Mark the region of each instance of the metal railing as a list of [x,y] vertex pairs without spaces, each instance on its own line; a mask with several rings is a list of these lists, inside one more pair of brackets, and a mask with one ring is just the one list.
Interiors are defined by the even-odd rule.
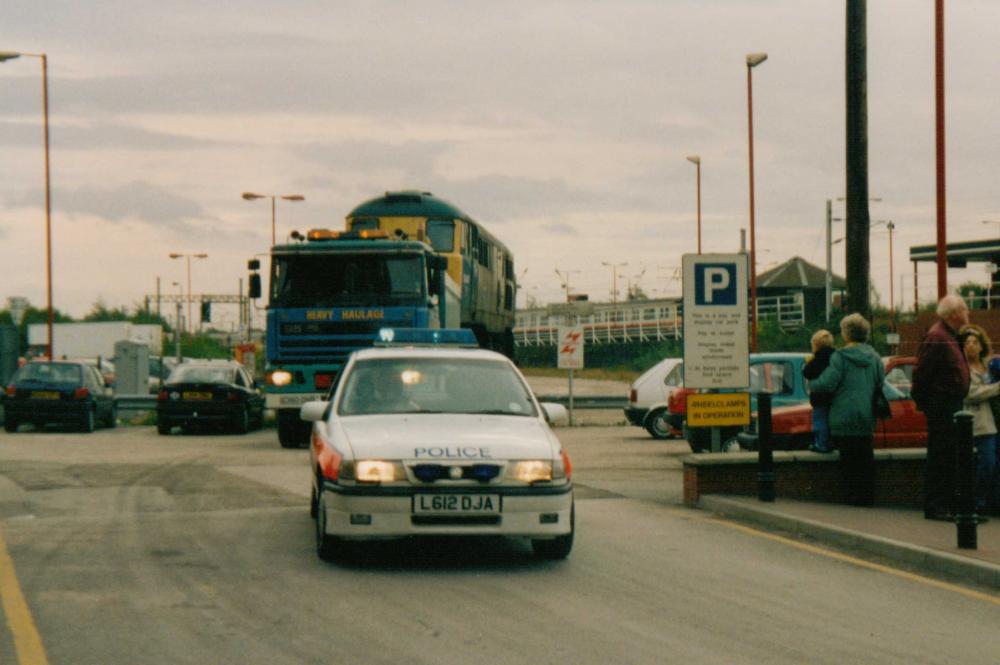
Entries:
[[[680,339],[683,335],[683,322],[681,316],[649,318],[651,311],[660,311],[647,302],[639,301],[619,304],[614,312],[587,316],[574,316],[565,324],[563,316],[549,316],[542,310],[521,314],[518,322],[531,321],[531,325],[517,325],[513,331],[516,346],[552,345],[558,343],[558,326],[563,325],[582,325],[586,342],[600,344],[657,341]],[[757,298],[758,321],[777,320],[781,327],[791,329],[805,325],[805,307],[803,292],[788,295]]]

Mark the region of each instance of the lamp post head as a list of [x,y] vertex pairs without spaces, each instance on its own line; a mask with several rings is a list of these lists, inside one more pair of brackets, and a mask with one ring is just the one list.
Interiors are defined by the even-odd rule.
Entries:
[[18,52],[0,51],[0,63],[5,61],[14,59],[19,58],[22,54]]
[[267,197],[263,195],[250,192],[244,192],[241,197],[246,200],[251,201]]
[[305,201],[304,196],[300,195],[286,195],[279,198],[289,201]]
[[205,253],[197,253],[192,255],[195,258],[207,258],[209,254]]
[[184,254],[178,253],[172,253],[168,254],[169,258],[174,259],[180,258],[184,256]]
[[764,62],[768,57],[767,53],[760,52],[758,53],[751,53],[746,56],[746,63],[749,68],[752,68]]
[[688,156],[686,157],[687,161],[689,161],[697,165],[700,165],[700,156],[694,155],[692,156]]

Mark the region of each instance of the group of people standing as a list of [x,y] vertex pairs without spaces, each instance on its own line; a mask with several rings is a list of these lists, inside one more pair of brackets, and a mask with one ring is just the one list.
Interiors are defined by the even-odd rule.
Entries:
[[952,520],[955,512],[955,474],[957,429],[954,414],[963,408],[973,413],[973,440],[977,456],[976,507],[978,515],[996,514],[1000,507],[1000,471],[997,466],[997,419],[993,414],[993,407],[1000,409],[1000,372],[991,372],[985,362],[991,351],[991,343],[985,331],[980,327],[969,323],[969,309],[959,295],[948,295],[941,300],[937,308],[938,320],[925,335],[918,350],[911,391],[917,406],[927,416],[928,436],[924,499],[924,514],[927,519]]
[[[928,431],[924,497],[924,511],[926,519],[953,520],[954,511],[957,426],[953,415],[964,408],[972,413],[974,442],[977,453],[976,504],[978,515],[1000,512],[1000,469],[997,458],[997,433],[1000,422],[1000,361],[988,363],[992,341],[981,327],[969,324],[969,310],[961,296],[951,294],[940,301],[937,311],[938,319],[921,342],[912,379],[912,395],[919,409],[926,414]],[[871,324],[858,313],[842,318],[840,330],[845,346],[835,350],[833,334],[821,329],[812,338],[812,355],[802,370],[809,383],[815,441],[810,450],[823,453],[839,450],[844,496],[850,505],[873,506],[875,484],[873,438],[885,374],[882,360],[869,342]]]

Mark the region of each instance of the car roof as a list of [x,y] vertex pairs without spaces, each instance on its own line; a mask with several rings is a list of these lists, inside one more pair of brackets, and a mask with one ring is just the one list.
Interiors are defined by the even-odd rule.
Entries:
[[201,360],[184,362],[177,366],[186,368],[193,367],[201,367],[224,368],[228,367],[232,368],[243,367],[237,362],[232,360],[211,359],[207,360]]
[[765,353],[750,353],[750,360],[759,360],[763,361],[772,360],[783,360],[799,358],[805,358],[810,354],[803,352],[769,352]]
[[500,361],[508,361],[506,357],[499,353],[485,349],[473,348],[405,346],[407,347],[377,347],[356,351],[354,355],[357,360],[365,360],[375,358],[444,358],[467,359],[482,359]]

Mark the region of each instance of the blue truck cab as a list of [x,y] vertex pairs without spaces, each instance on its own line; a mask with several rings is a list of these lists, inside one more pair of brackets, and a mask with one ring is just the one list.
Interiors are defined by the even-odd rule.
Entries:
[[[272,247],[266,323],[265,382],[266,407],[276,411],[280,446],[293,448],[307,443],[311,425],[299,419],[299,408],[306,402],[323,398],[351,351],[375,345],[382,328],[458,328],[457,288],[447,274],[447,260],[422,241],[390,238],[384,230],[340,232],[314,228],[306,236],[292,234],[299,242]],[[250,276],[250,297],[261,297],[261,276],[254,271]],[[250,261],[251,271],[260,267],[258,262]]]

